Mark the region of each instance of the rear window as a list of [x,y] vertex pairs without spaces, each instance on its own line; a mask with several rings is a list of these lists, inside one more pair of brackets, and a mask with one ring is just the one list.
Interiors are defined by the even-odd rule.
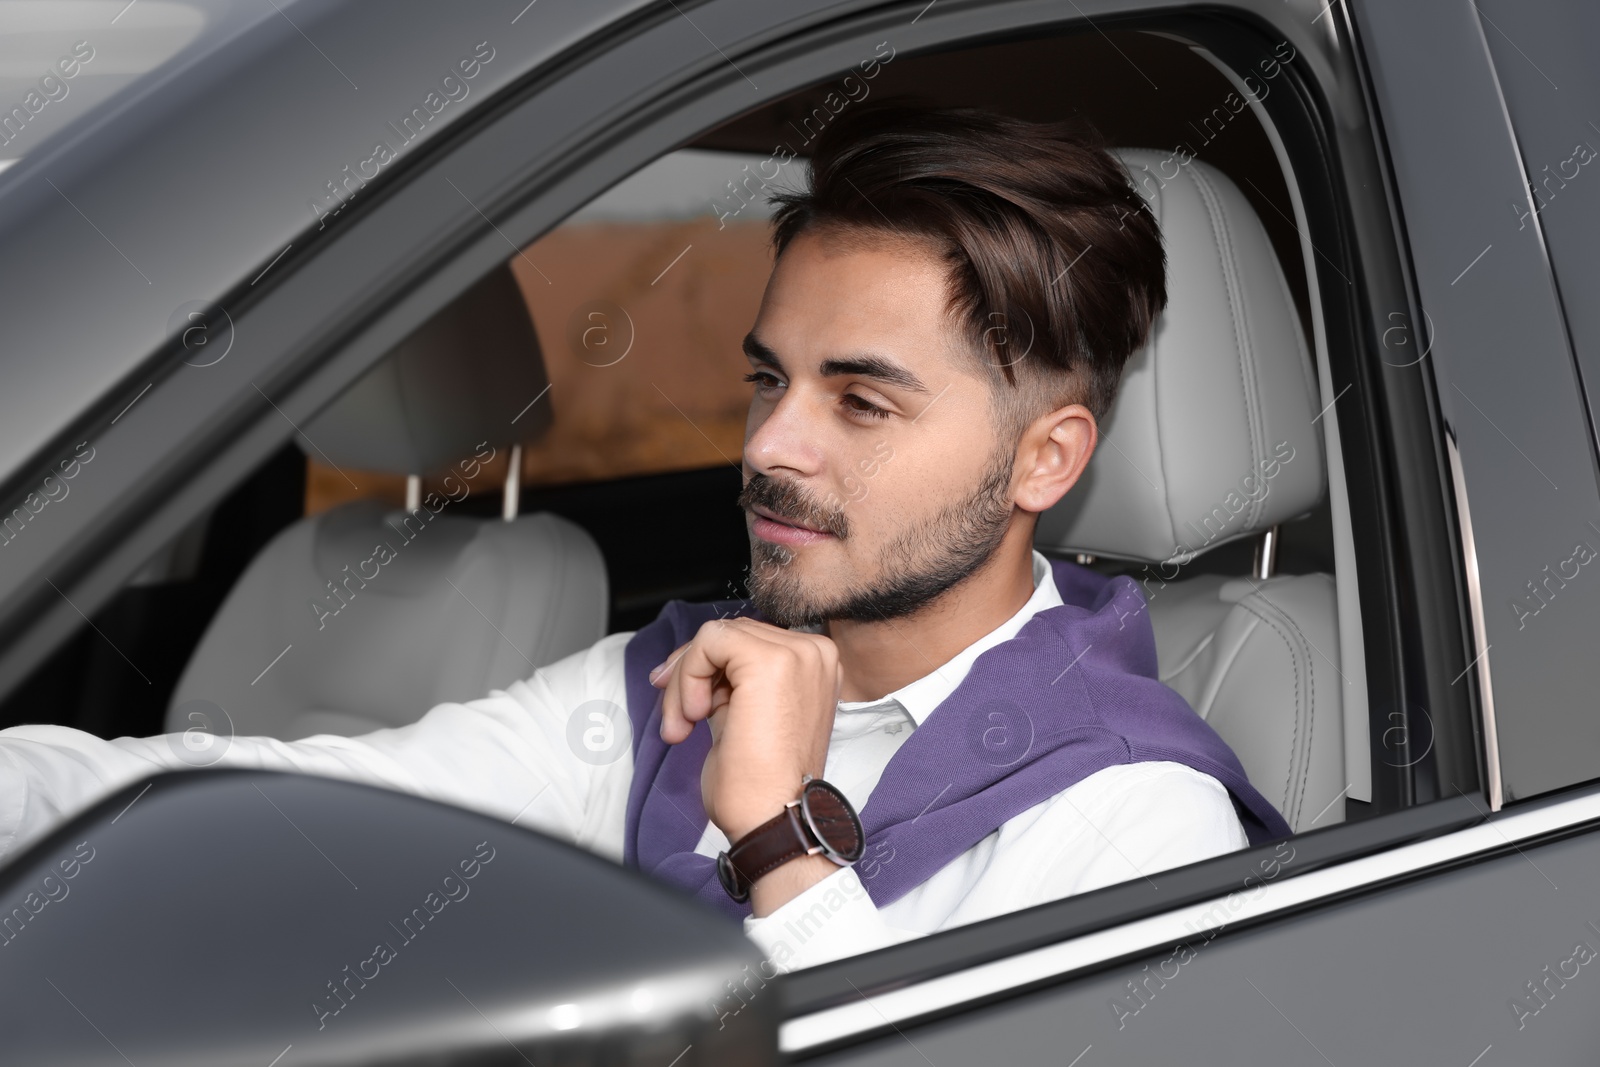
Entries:
[[[509,261],[524,292],[551,386],[540,402],[551,404],[555,419],[540,442],[523,448],[522,484],[540,487],[739,464],[751,388],[741,380],[749,368],[739,345],[758,309],[771,267],[769,203],[763,196],[738,195],[737,181],[769,159],[749,153],[685,148],[656,160],[593,201]],[[313,456],[308,460],[307,513],[316,513],[359,495],[404,501],[405,478],[371,471],[355,479],[361,489]],[[803,183],[803,160],[784,163],[776,185],[798,187]],[[476,490],[496,493],[499,487],[487,478]]]

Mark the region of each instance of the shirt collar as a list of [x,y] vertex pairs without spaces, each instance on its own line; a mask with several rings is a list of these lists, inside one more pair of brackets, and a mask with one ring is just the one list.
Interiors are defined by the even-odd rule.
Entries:
[[1034,549],[1032,556],[1034,591],[1026,603],[1008,620],[965,648],[936,669],[877,700],[838,703],[838,711],[847,713],[877,709],[891,702],[898,703],[918,727],[956,689],[980,654],[1013,637],[1037,612],[1063,605],[1050,563],[1042,554]]

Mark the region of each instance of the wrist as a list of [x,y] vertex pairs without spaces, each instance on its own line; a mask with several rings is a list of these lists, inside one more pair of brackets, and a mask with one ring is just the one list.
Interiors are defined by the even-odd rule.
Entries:
[[757,886],[761,884],[763,915],[826,877],[831,872],[860,858],[864,848],[863,828],[850,802],[835,786],[807,775],[797,797],[783,802],[778,813],[738,837],[717,859],[718,878],[734,901],[752,903]]
[[735,843],[779,813],[802,792],[805,775],[796,772],[792,777],[786,778],[779,787],[746,792],[735,805],[719,805],[713,820],[731,843]]
[[730,843],[737,843],[753,831],[782,811],[788,801],[793,799],[793,795],[782,798],[765,798],[726,816],[719,812],[718,825]]
[[758,918],[767,916],[816,884],[843,868],[822,855],[809,855],[792,860],[764,875],[752,884],[750,900],[753,915]]

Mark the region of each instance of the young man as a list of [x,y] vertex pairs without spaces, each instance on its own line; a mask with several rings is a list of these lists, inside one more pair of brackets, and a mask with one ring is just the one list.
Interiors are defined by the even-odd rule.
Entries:
[[[415,724],[355,738],[233,739],[215,765],[268,767],[347,777],[433,796],[566,837],[679,886],[738,917],[777,969],[792,969],[1183,864],[1289,833],[1218,737],[1156,676],[1153,634],[1135,583],[1046,559],[1031,548],[1036,518],[1072,488],[1088,461],[1125,364],[1165,303],[1164,260],[1157,226],[1114,157],[1068,130],[970,110],[940,111],[886,102],[845,113],[817,140],[809,191],[781,196],[774,224],[775,268],[745,347],[752,384],[740,500],[751,536],[750,601],[671,606],[637,634],[617,634],[477,702],[439,705]],[[187,765],[171,737],[104,741],[61,727],[0,730],[0,849],[9,849],[105,791],[158,768]],[[828,780],[842,797],[814,836],[786,818],[796,800],[826,801],[806,777]],[[589,724],[631,734],[631,743],[579,744]],[[847,854],[862,853],[849,866],[803,848],[815,839]]]

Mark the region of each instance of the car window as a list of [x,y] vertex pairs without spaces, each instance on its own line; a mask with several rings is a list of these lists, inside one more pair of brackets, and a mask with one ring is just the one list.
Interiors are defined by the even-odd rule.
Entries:
[[[749,546],[734,499],[750,389],[739,341],[754,319],[772,262],[767,204],[740,194],[750,176],[789,149],[783,182],[799,184],[805,145],[854,96],[840,96],[841,70],[765,104],[650,159],[503,262],[548,387],[526,402],[548,425],[519,449],[517,479],[505,478],[511,453],[469,454],[409,485],[402,459],[382,471],[332,461],[307,433],[231,488],[5,703],[5,722],[37,721],[41,695],[55,693],[54,720],[107,736],[148,734],[182,721],[184,680],[218,648],[232,655],[224,619],[254,617],[239,590],[274,586],[261,562],[302,534],[297,551],[324,569],[328,587],[299,598],[293,611],[353,612],[333,624],[354,637],[326,691],[367,701],[379,681],[404,691],[416,716],[437,700],[469,700],[489,686],[462,683],[353,619],[379,595],[348,583],[367,558],[328,550],[350,525],[417,498],[448,497],[450,514],[490,528],[510,496],[516,521],[552,515],[602,606],[579,646],[650,623],[668,602],[741,596]],[[1302,157],[1285,158],[1255,105],[1288,89],[1284,71],[1297,58],[1288,42],[1258,42],[1225,65],[1166,35],[1090,30],[913,55],[879,54],[874,93],[915,92],[944,103],[981,105],[1036,119],[1087,117],[1120,153],[1135,185],[1155,201],[1195,184],[1245,220],[1254,262],[1273,281],[1282,345],[1249,356],[1288,367],[1302,412],[1295,441],[1262,438],[1211,493],[1157,551],[1131,533],[1094,527],[1094,514],[1068,516],[1036,545],[1045,555],[1136,583],[1155,634],[1160,678],[1212,724],[1298,833],[1395,812],[1422,795],[1389,788],[1427,773],[1433,748],[1393,711],[1402,679],[1369,651],[1402,654],[1366,533],[1377,529],[1368,494],[1377,460],[1358,443],[1373,415],[1360,391],[1339,406],[1343,369],[1361,353],[1334,345],[1317,251],[1304,244],[1297,222],[1313,184]],[[1161,476],[1134,423],[1111,423],[1096,468],[1132,483]],[[1290,483],[1322,487],[1279,521],[1237,537],[1241,517],[1280,501]],[[361,734],[377,711],[316,706],[316,723],[330,732]],[[495,665],[505,686],[560,658],[554,650],[531,657],[506,638],[524,661]],[[1183,280],[1215,284],[1218,273],[1189,257]],[[140,703],[113,701],[151,663]],[[235,672],[240,689],[253,688],[278,660],[260,656],[261,675]],[[1084,885],[1085,890],[1149,878],[1126,870]],[[1221,289],[1217,322],[1239,310]],[[1179,417],[1153,427],[1204,433]]]
[[[738,464],[750,390],[740,379],[747,369],[738,343],[755,315],[771,264],[768,200],[754,199],[735,214],[722,203],[731,185],[767,158],[751,153],[685,148],[657,159],[591,202],[509,261],[533,320],[550,388],[538,401],[554,413],[550,431],[522,452],[522,484],[529,489]],[[361,489],[314,455],[307,458],[307,514],[362,496],[379,496],[397,503],[405,498],[402,476],[363,471]],[[786,166],[795,183],[801,162]]]

